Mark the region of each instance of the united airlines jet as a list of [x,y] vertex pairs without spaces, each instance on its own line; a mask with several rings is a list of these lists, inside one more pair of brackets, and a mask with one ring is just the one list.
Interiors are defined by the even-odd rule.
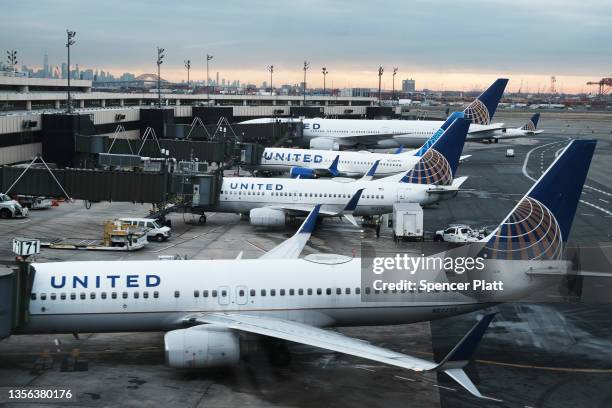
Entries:
[[[338,216],[349,211],[345,207],[347,200],[355,195],[358,190],[363,190],[357,205],[352,211],[353,216],[367,216],[378,215],[392,212],[394,203],[410,202],[426,205],[454,197],[467,177],[455,178],[457,168],[470,122],[463,118],[458,118],[447,128],[435,142],[425,150],[408,172],[373,180],[368,177],[360,180],[344,179],[309,179],[238,177],[224,177],[218,204],[213,210],[220,212],[232,212],[250,215],[250,223],[257,226],[284,226],[287,216],[304,215],[317,203],[323,204],[320,213],[323,217]],[[372,166],[372,173],[376,172],[376,161]]]
[[[477,397],[483,397],[463,369],[471,359],[493,315],[485,315],[439,363],[381,347],[325,329],[331,327],[403,324],[451,316],[485,308],[491,304],[527,296],[546,285],[552,273],[564,274],[567,263],[561,259],[596,144],[595,140],[573,140],[492,233],[481,241],[478,254],[496,263],[493,272],[509,286],[502,293],[494,292],[483,303],[471,295],[456,291],[396,292],[397,301],[363,300],[377,290],[362,280],[361,260],[339,255],[309,255],[302,259],[298,258],[315,226],[320,205],[315,205],[296,234],[258,259],[161,261],[109,261],[33,263],[30,268],[31,293],[28,306],[29,318],[13,334],[66,333],[128,331],[167,331],[164,339],[166,361],[169,366],[180,368],[203,368],[236,364],[241,357],[241,336],[246,335],[294,342],[342,353],[417,372],[430,371],[444,372]],[[449,271],[439,271],[440,283],[466,280]]]
[[[329,119],[315,118],[313,119],[303,119],[303,130],[302,134],[305,142],[311,149],[336,150],[360,146],[374,148],[393,148],[401,145],[413,147],[421,146],[443,123],[443,121],[403,120],[371,120],[349,119]],[[503,128],[503,123],[496,124],[491,122],[509,79],[497,79],[494,83],[469,105],[464,110],[465,117],[471,121],[467,140],[484,140],[491,139],[494,132]],[[279,119],[262,118],[241,122],[246,124],[251,123],[264,123]]]
[[[401,145],[394,154],[386,153],[374,153],[366,151],[344,151],[301,149],[268,147],[263,152],[260,164],[249,168],[260,172],[283,173],[288,171],[292,178],[340,177],[353,177],[366,175],[374,164],[378,162],[376,170],[372,176],[381,177],[408,171],[413,168],[427,150],[456,119],[465,117],[462,112],[453,112],[437,131],[418,149],[404,151]],[[460,161],[465,158],[470,156],[461,156]]]
[[542,130],[537,130],[538,122],[539,124],[540,113],[535,113],[526,124],[518,128],[505,128],[501,130],[497,130],[493,133],[492,138],[493,141],[496,141],[500,139],[507,139],[523,137],[527,136],[531,136],[539,134],[543,132]]

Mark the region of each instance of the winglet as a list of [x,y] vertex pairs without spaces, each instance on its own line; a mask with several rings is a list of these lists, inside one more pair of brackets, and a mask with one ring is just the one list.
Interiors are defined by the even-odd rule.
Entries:
[[373,179],[375,173],[379,164],[380,160],[376,160],[368,171],[361,179],[364,180],[368,181]]
[[262,255],[259,259],[294,259],[298,258],[309,239],[316,226],[317,217],[318,217],[321,206],[321,204],[317,204],[311,211],[298,230],[292,237],[278,245],[269,251]]
[[346,205],[344,209],[344,211],[350,212],[354,211],[357,205],[362,193],[364,190],[363,188],[358,190],[357,190]]
[[404,146],[402,143],[396,150],[394,153],[395,154],[401,154],[404,148]]
[[338,166],[340,155],[337,155],[328,169],[329,173],[333,176],[335,177],[336,176],[339,174]]
[[314,230],[316,225],[316,221],[322,204],[317,204],[310,213],[304,221],[296,233],[297,234],[311,234]]
[[471,329],[447,355],[438,365],[437,368],[444,370],[444,366],[453,363],[456,368],[458,365],[465,366],[473,356],[486,330],[497,313],[492,313],[486,315],[478,322]]
[[471,329],[447,355],[439,364],[431,370],[443,371],[475,397],[498,401],[500,400],[482,395],[468,376],[463,369],[473,357],[485,332],[495,315],[495,313],[491,313],[486,315],[478,322]]

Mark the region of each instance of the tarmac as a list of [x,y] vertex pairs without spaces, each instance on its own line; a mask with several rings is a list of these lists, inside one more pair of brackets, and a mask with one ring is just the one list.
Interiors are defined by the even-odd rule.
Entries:
[[[469,373],[483,394],[502,400],[497,402],[475,399],[443,374],[422,375],[333,352],[291,344],[292,360],[287,367],[272,366],[258,351],[241,364],[226,369],[185,372],[163,366],[163,333],[131,333],[63,335],[13,336],[0,342],[0,387],[52,387],[73,389],[75,401],[45,406],[134,407],[177,405],[199,407],[307,407],[316,406],[363,407],[609,407],[612,403],[612,307],[588,295],[595,286],[612,300],[605,279],[585,280],[580,297],[545,303],[519,303],[496,306],[497,316],[484,338]],[[425,227],[429,234],[452,223],[466,223],[474,227],[497,225],[567,143],[568,138],[598,138],[598,146],[571,232],[570,245],[609,249],[612,231],[612,115],[603,113],[543,112],[539,125],[546,132],[535,137],[509,140],[495,144],[467,143],[463,153],[473,155],[459,166],[458,176],[470,176],[459,196],[425,210]],[[205,226],[197,225],[197,215],[172,214],[173,237],[164,243],[150,242],[145,249],[133,253],[42,249],[37,262],[96,260],[156,259],[159,255],[178,255],[192,259],[235,258],[242,250],[244,258],[256,258],[294,233],[295,225],[279,230],[255,229],[237,215],[212,213]],[[120,217],[147,215],[149,205],[126,203],[95,203],[87,210],[81,201],[46,210],[33,211],[28,219],[0,220],[0,260],[12,260],[11,241],[16,236],[36,238],[101,238],[104,220]],[[341,328],[341,332],[393,350],[438,360],[447,353],[477,319],[483,312],[413,325]],[[323,252],[358,255],[362,243],[377,240],[373,229],[361,230],[337,220],[326,220],[312,237],[303,254]],[[531,114],[499,111],[495,120],[520,127]],[[392,240],[389,232],[383,231],[380,240],[388,241],[389,248],[400,249]],[[0,395],[0,406],[42,406],[25,403],[8,403]],[[506,148],[514,148],[515,158],[505,158]]]

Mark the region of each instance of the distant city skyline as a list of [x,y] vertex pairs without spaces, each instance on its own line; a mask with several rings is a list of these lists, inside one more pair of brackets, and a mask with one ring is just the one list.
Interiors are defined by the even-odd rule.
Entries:
[[307,80],[309,86],[322,87],[321,66],[328,69],[327,86],[337,88],[360,87],[377,88],[377,67],[386,67],[381,81],[385,89],[391,89],[391,67],[400,67],[396,79],[396,89],[401,86],[401,79],[414,78],[418,89],[451,90],[481,90],[497,77],[510,77],[509,91],[549,89],[551,76],[556,76],[556,90],[574,93],[596,91],[585,84],[611,74],[612,56],[601,48],[612,41],[612,3],[602,0],[593,0],[579,3],[562,0],[526,1],[468,0],[460,4],[441,0],[406,2],[386,0],[358,4],[345,0],[331,2],[298,0],[287,2],[275,0],[225,1],[212,7],[204,2],[186,0],[171,7],[162,0],[106,1],[102,10],[94,11],[76,0],[46,1],[25,0],[3,4],[3,23],[0,28],[4,48],[19,50],[19,64],[42,69],[44,52],[48,54],[48,65],[60,69],[65,57],[65,29],[77,31],[76,43],[71,50],[73,66],[96,67],[117,77],[127,72],[137,75],[156,72],[155,46],[167,49],[161,76],[173,82],[186,81],[185,59],[191,60],[190,79],[201,82],[205,77],[205,53],[215,55],[210,62],[210,78],[217,76],[258,84],[269,80],[268,65],[274,64],[274,84],[294,84],[303,81],[303,60],[311,62]]

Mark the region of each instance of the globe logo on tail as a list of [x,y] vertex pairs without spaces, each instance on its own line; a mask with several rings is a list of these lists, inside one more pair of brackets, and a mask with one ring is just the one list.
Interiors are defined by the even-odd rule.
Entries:
[[471,123],[483,125],[487,125],[490,124],[490,117],[488,109],[484,103],[479,99],[475,99],[464,111],[465,119],[471,120]]
[[563,241],[558,223],[551,211],[540,202],[530,197],[525,197],[505,221],[497,229],[481,251],[480,255],[489,259],[514,260],[556,260],[561,258],[562,254]]
[[536,131],[536,127],[532,120],[530,120],[520,129],[534,132]]
[[418,184],[452,185],[453,177],[450,165],[444,156],[434,149],[430,149],[423,155],[418,163],[406,175],[402,180],[404,182]]

